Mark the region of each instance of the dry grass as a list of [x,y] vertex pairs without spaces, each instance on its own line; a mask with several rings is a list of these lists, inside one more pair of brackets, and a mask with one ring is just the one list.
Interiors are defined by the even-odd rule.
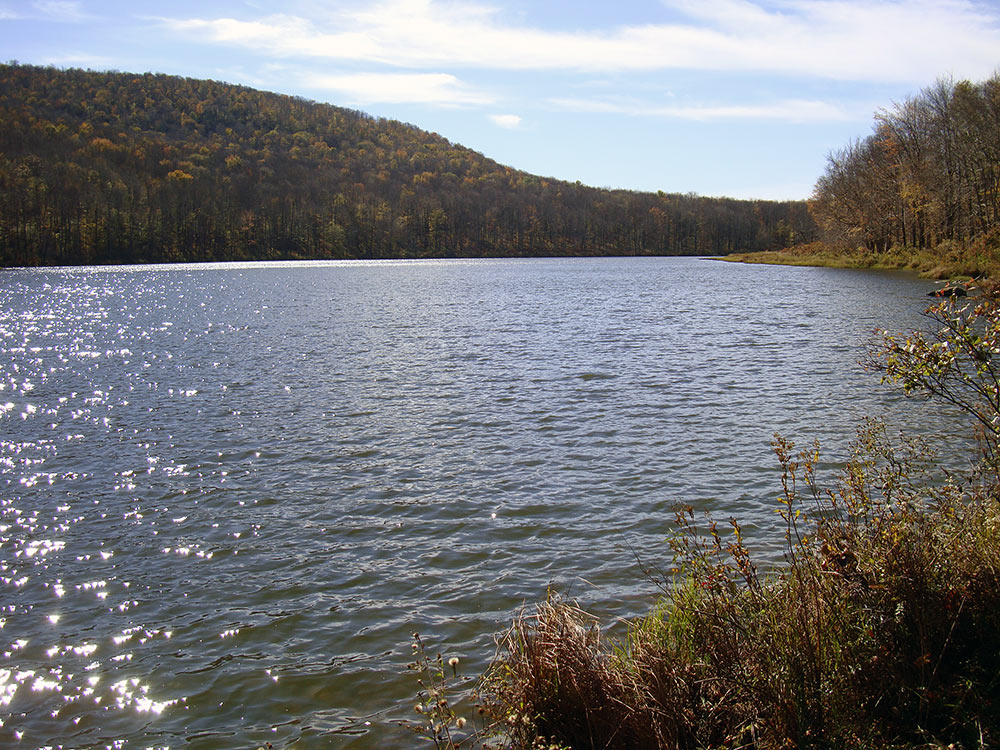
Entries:
[[817,241],[780,250],[731,254],[720,259],[734,262],[864,269],[894,269],[915,271],[926,278],[939,279],[1000,277],[1000,231],[995,231],[967,243],[946,241],[934,248],[895,247],[879,252],[858,248],[839,247]]
[[727,533],[710,522],[699,528],[690,510],[678,513],[674,568],[656,612],[634,624],[624,642],[604,643],[596,622],[571,604],[553,598],[514,624],[485,683],[489,710],[503,722],[502,744],[511,748],[780,748],[989,747],[1000,742],[1000,511],[996,496],[981,483],[935,483],[923,474],[921,447],[893,445],[877,422],[866,426],[838,488],[826,494],[813,485],[814,448],[797,453],[781,439],[774,443],[782,468],[782,513],[786,526],[785,565],[759,573],[734,521]]

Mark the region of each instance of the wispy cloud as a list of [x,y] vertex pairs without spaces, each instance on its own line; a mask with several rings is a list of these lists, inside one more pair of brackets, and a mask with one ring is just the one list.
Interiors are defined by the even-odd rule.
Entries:
[[76,53],[68,52],[62,54],[46,57],[41,61],[48,65],[58,66],[81,67],[96,69],[109,69],[115,67],[115,62],[114,58],[86,53]]
[[451,105],[483,105],[492,103],[494,98],[465,85],[453,75],[441,73],[390,74],[372,73],[339,75],[314,75],[307,78],[305,83],[316,88],[332,90],[346,95],[352,103],[360,104],[381,103],[425,103]]
[[683,22],[617,27],[604,32],[556,31],[508,23],[497,9],[468,2],[443,3],[438,0],[385,0],[374,5],[325,17],[306,18],[298,15],[273,15],[250,21],[227,18],[163,19],[168,28],[210,42],[248,46],[268,55],[360,61],[412,68],[459,66],[512,70],[557,69],[588,71],[633,71],[671,69],[758,71],[839,79],[925,82],[948,70],[962,76],[983,77],[993,72],[1000,47],[1000,8],[972,0],[779,0],[766,5],[758,0],[663,0],[664,4],[683,15]]
[[80,22],[92,19],[92,16],[84,11],[81,3],[76,0],[35,0],[27,4],[21,3],[21,7],[13,9],[7,4],[0,5],[0,21],[19,20],[39,20],[59,22]]
[[522,121],[522,117],[514,114],[493,114],[488,117],[499,127],[506,129],[517,129],[520,125]]
[[46,20],[68,22],[79,22],[92,19],[91,15],[84,10],[81,3],[74,0],[35,0],[30,5],[37,13],[42,15]]
[[762,104],[745,105],[741,104],[664,106],[641,103],[624,103],[615,101],[564,98],[550,100],[550,104],[562,109],[581,112],[622,114],[634,116],[645,116],[698,121],[710,121],[739,119],[768,120],[779,120],[796,123],[835,121],[847,121],[851,117],[840,108],[827,102],[795,99]]

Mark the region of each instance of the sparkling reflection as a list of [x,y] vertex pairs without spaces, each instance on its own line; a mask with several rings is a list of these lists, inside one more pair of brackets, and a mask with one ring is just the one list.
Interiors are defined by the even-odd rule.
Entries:
[[874,326],[905,327],[916,322],[927,284],[904,276],[724,265],[689,259],[610,259],[606,260],[289,263],[0,271],[0,746],[216,748],[222,746],[408,748],[412,738],[392,728],[416,692],[406,669],[411,630],[438,634],[476,672],[492,653],[492,637],[523,602],[539,599],[550,582],[610,618],[645,610],[656,588],[643,584],[632,550],[657,552],[670,528],[670,508],[678,498],[746,520],[745,531],[768,550],[775,479],[768,443],[775,429],[795,439],[819,438],[834,456],[863,414],[887,410],[928,430],[953,430],[950,420],[878,390],[856,364],[859,343]]

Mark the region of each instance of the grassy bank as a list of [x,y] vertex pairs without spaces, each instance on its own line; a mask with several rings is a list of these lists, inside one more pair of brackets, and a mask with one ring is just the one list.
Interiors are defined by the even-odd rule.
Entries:
[[815,242],[779,250],[731,254],[720,259],[733,262],[868,269],[894,269],[915,271],[926,277],[935,279],[1000,277],[1000,236],[995,234],[968,244],[945,242],[933,248],[894,247],[884,251],[870,251],[863,248],[847,249],[820,242]]
[[777,510],[784,522],[784,563],[759,567],[734,518],[723,524],[678,508],[671,563],[659,581],[663,595],[650,614],[632,623],[624,639],[603,639],[598,621],[568,602],[553,597],[514,621],[480,687],[475,721],[467,723],[449,703],[445,662],[420,660],[422,731],[440,747],[480,745],[515,750],[607,748],[648,749],[925,748],[986,748],[1000,745],[1000,372],[993,360],[1000,351],[1000,287],[981,284],[968,300],[942,299],[927,311],[937,330],[898,337],[884,331],[869,353],[869,363],[906,392],[932,395],[958,406],[978,425],[979,451],[962,477],[936,468],[929,445],[888,433],[876,419],[861,427],[840,478],[829,488],[816,485],[817,445],[801,451],[776,436],[773,446],[781,469]]

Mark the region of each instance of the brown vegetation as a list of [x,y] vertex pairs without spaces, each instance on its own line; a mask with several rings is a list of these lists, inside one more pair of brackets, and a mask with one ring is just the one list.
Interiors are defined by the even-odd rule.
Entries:
[[[898,477],[883,477],[879,491],[901,490],[898,500],[877,499],[848,485],[819,503],[810,522],[797,517],[802,497],[785,496],[790,535],[787,567],[762,575],[752,569],[746,548],[711,528],[708,541],[682,516],[679,539],[689,546],[666,598],[656,612],[634,626],[625,643],[602,647],[595,624],[578,610],[561,602],[548,602],[517,623],[505,642],[505,655],[492,674],[497,712],[506,715],[509,747],[530,748],[543,741],[571,748],[667,748],[910,747],[954,743],[962,747],[991,747],[1000,733],[994,705],[998,698],[1000,586],[996,561],[1000,546],[1000,515],[995,498],[939,494],[931,508],[909,504],[911,487],[889,487]],[[786,478],[809,470],[811,461],[784,455]],[[855,472],[872,457],[860,455],[850,469]]]
[[798,245],[780,250],[730,254],[721,259],[726,261],[780,265],[815,266],[840,268],[905,270],[917,272],[923,277],[935,279],[969,279],[1000,278],[1000,227],[965,242],[943,242],[933,248],[914,248],[895,245],[880,251],[859,247],[850,249],[820,241]]
[[994,230],[1000,223],[1000,74],[981,83],[941,81],[916,96],[877,114],[874,133],[831,155],[827,169],[814,188],[813,211],[828,243],[853,247],[860,245],[874,251],[884,251],[892,246],[934,248],[944,242],[965,243]]
[[674,194],[603,190],[529,174],[499,164],[478,153],[407,124],[371,117],[356,111],[221,83],[150,74],[109,73],[0,65],[0,265],[162,262],[294,258],[358,258],[684,254],[714,254],[779,247],[816,231],[804,202],[747,201]]

